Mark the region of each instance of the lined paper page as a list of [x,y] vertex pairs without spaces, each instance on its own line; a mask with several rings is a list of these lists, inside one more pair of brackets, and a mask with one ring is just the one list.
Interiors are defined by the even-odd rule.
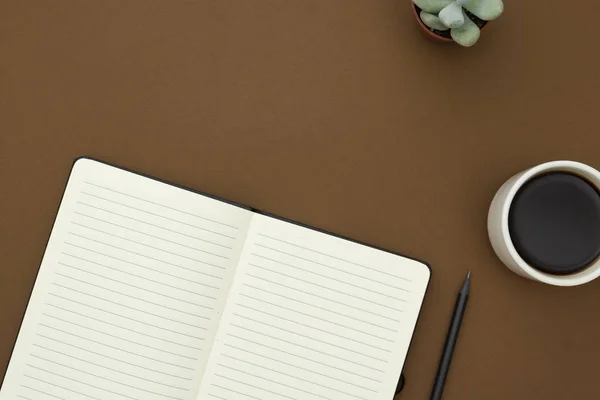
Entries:
[[91,399],[96,400],[194,400],[246,233],[251,214],[245,210],[90,160],[82,159],[75,164],[59,211],[0,395],[1,400]]
[[399,378],[424,296],[430,273],[424,264],[261,215],[255,215],[203,380],[198,399],[259,400],[301,400],[326,399],[388,400],[392,398]]

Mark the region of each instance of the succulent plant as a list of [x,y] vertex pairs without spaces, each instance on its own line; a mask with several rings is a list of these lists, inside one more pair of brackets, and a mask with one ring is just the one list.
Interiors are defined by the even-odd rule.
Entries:
[[450,35],[455,42],[465,47],[473,46],[478,40],[480,35],[480,25],[476,22],[490,21],[497,18],[502,14],[504,7],[502,0],[413,0],[413,3],[421,10],[420,17],[424,24],[431,29],[435,31],[446,31],[450,30]]

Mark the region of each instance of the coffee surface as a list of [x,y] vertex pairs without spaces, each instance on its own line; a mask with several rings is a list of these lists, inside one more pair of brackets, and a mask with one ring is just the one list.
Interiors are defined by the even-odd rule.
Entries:
[[535,178],[525,184],[518,192],[513,201],[509,214],[509,229],[512,241],[521,257],[531,266],[543,272],[559,275],[573,274],[584,269],[593,263],[600,255],[600,195],[592,185],[580,177],[566,173],[550,173]]

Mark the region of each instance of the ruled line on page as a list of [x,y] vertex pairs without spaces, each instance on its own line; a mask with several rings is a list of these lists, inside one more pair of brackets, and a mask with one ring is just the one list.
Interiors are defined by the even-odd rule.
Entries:
[[409,293],[410,291],[407,289],[397,286],[366,277],[362,275],[353,273],[339,268],[334,267],[330,265],[306,258],[290,253],[271,247],[259,243],[255,243],[254,245],[260,247],[282,254],[286,255],[305,261],[325,267],[340,272],[362,279],[398,290]]
[[[111,281],[130,287],[141,290],[168,298],[170,298],[185,303],[201,307],[205,307],[202,305],[174,297],[166,295],[161,293],[137,286],[133,285],[111,278],[98,274],[79,268],[60,262],[57,263],[69,268]],[[213,300],[216,300],[216,297],[206,295],[163,283],[163,282],[156,281],[146,278],[132,274],[109,267],[106,267],[123,273],[158,284],[174,289],[193,294]],[[103,266],[102,264],[94,263],[101,266]],[[92,261],[88,261],[92,263]],[[211,310],[214,308],[210,308]]]
[[[82,336],[44,324],[39,325],[62,333],[64,333],[74,337],[100,345],[132,355],[142,358],[179,368],[185,370],[194,371],[194,369],[185,366],[172,363],[157,359],[141,354],[133,352],[117,347],[91,339]],[[38,335],[40,336],[47,337],[40,334]]]
[[[238,347],[232,345],[228,343],[225,343],[224,346],[232,348],[242,352],[254,355],[272,361],[301,370],[333,380],[348,385],[353,386],[357,388],[366,390],[375,393],[380,393],[373,389],[358,385],[354,383],[337,378],[332,376],[317,372],[313,369],[307,369],[291,363],[257,353]],[[335,369],[337,368],[328,366],[329,369]],[[344,370],[340,370],[343,372],[349,372]],[[222,354],[226,357],[228,355]]]
[[346,362],[352,364],[360,366],[367,369],[382,373],[385,373],[385,371],[354,361],[341,357],[309,347],[283,339],[274,336],[232,323],[229,325],[239,329],[245,331],[251,332],[257,335],[266,337],[270,339],[276,340],[282,342],[310,351],[317,353]]
[[[152,372],[171,377],[176,378],[187,381],[192,381],[192,378],[188,378],[149,368],[145,366],[139,365],[125,361],[100,353],[87,349],[53,338],[40,334],[35,335],[69,347],[102,357],[131,366],[142,369]],[[41,347],[47,350],[51,350],[40,345],[34,343],[33,346]]]
[[397,330],[367,321],[342,313],[319,306],[315,304],[308,303],[303,301],[264,289],[260,288],[247,284],[243,284],[241,285],[247,287],[269,294],[292,301],[306,306],[311,307],[334,314],[359,322],[392,332],[397,332]]
[[[136,263],[113,256],[82,246],[74,244],[69,242],[65,242],[65,244],[92,253],[96,254],[138,267],[158,273],[163,275],[168,276],[193,283],[200,284],[204,285],[200,282],[185,278],[177,275],[169,274],[169,273]],[[197,274],[221,280],[223,279],[223,277],[215,275],[210,274],[190,268],[185,267],[181,266],[175,266],[181,269],[196,273]],[[98,263],[85,258],[79,257],[68,253],[62,252],[62,254],[68,255],[68,256],[81,259],[81,260],[103,266],[106,268],[112,268],[102,264]],[[127,273],[121,270],[118,270],[122,272]]]
[[275,241],[279,242],[305,250],[328,257],[351,264],[357,266],[386,275],[392,277],[400,279],[409,282],[413,282],[410,279],[393,274],[371,267],[345,259],[322,252],[303,246],[296,244],[277,238],[262,233],[258,233],[258,235]]
[[209,221],[222,225],[235,229],[239,229],[238,227],[212,219],[193,213],[159,203],[123,192],[104,186],[99,185],[88,181],[84,181],[83,183],[103,189],[129,197],[149,203],[156,205],[182,213],[188,215],[192,216]]
[[388,353],[391,353],[391,350],[376,346],[354,339],[326,330],[319,328],[281,316],[242,304],[237,303],[237,306],[244,308],[266,315],[308,328],[324,333],[343,339],[347,340],[369,347]]
[[356,288],[381,296],[393,299],[398,301],[405,302],[403,299],[380,292],[361,286],[339,279],[335,278],[302,268],[301,267],[278,260],[264,256],[265,255],[254,253],[254,251],[251,255],[282,265],[284,265],[295,269],[301,271],[317,276],[324,278]]
[[[116,392],[103,388],[87,383],[77,380],[73,378],[69,377],[50,371],[41,368],[27,363],[27,366],[47,373],[56,376],[69,380],[74,382],[100,390],[113,394],[134,400],[143,400],[138,398],[129,396],[121,393]],[[90,397],[89,394],[85,396]],[[182,399],[176,399],[179,400],[184,400]]]
[[[167,306],[163,304],[156,303],[137,297],[107,288],[78,279],[61,273],[56,273],[56,275],[63,277],[97,288],[113,293],[149,304],[158,307],[164,308],[169,310],[174,311],[194,317],[205,319],[210,319],[207,317],[185,311],[175,308]],[[60,287],[78,292],[80,292],[72,288],[54,282],[52,284]]]
[[[198,262],[204,263],[204,261],[195,258],[182,255],[178,252],[174,252],[163,249],[159,247],[150,245],[133,239],[117,235],[117,234],[83,224],[72,221],[71,220],[71,224],[75,225],[104,234],[110,237],[116,238],[136,244],[150,248],[156,250],[161,251],[165,253]],[[224,259],[228,260],[230,258],[225,256],[215,253],[207,251],[194,249],[205,254]],[[173,243],[173,242],[167,241]]]
[[[64,398],[56,396],[44,391],[37,389],[31,387],[26,385],[21,384],[20,386],[32,391],[38,392],[56,399],[65,400]],[[24,376],[33,380],[39,381],[49,385],[57,387],[65,390],[69,390],[62,387],[42,380],[28,375],[24,375]],[[89,397],[81,393],[75,392],[75,393]]]
[[[247,263],[250,265],[257,268],[288,278],[307,284],[330,291],[350,297],[365,302],[372,304],[398,312],[402,312],[402,310],[400,309],[383,304],[358,296],[345,292],[326,286],[322,285],[290,275],[282,273],[283,272],[273,270],[257,264],[251,263]],[[401,301],[406,302],[405,299]]]
[[316,360],[283,350],[249,339],[233,334],[229,333],[228,336],[250,343],[256,345],[288,355],[297,358],[312,362],[328,368],[337,370],[348,374],[378,383],[383,383],[376,379],[347,370],[333,365]]
[[388,342],[393,342],[393,340],[380,336],[376,335],[363,331],[341,324],[331,321],[309,314],[305,313],[270,302],[250,296],[241,293],[240,295],[276,307],[283,309],[287,311],[295,313],[313,318],[323,322],[329,323],[340,327],[358,332],[378,339],[384,340]]
[[[176,331],[148,323],[134,319],[130,317],[125,316],[112,312],[96,307],[92,306],[66,298],[62,298],[64,299],[80,305],[86,306],[86,307],[100,311],[125,319],[158,329],[177,334],[183,336],[189,337],[195,339],[202,340],[203,338]],[[52,306],[52,304],[46,303],[48,305]],[[55,295],[55,297],[61,297]],[[205,328],[199,328],[202,329],[207,329]]]
[[208,394],[209,396],[215,398],[222,400],[227,400],[226,398],[216,395],[209,393]]
[[131,209],[150,215],[181,224],[187,226],[194,228],[220,236],[232,239],[236,238],[233,236],[214,231],[197,225],[181,221],[177,219],[172,218],[158,214],[145,210],[131,206],[112,200],[88,193],[84,192],[79,193],[101,200],[114,204],[115,204]]
[[[134,311],[148,315],[165,320],[170,322],[174,322],[180,324],[199,329],[206,329],[206,327],[199,326],[167,317],[147,311],[132,307],[116,302],[97,296],[86,293],[72,289],[71,290],[84,295],[101,300],[105,302],[119,306]],[[89,306],[88,304],[77,301],[70,298],[58,295],[55,293],[47,293],[50,295],[79,304]],[[209,320],[211,318],[205,317],[201,318]]]
[[291,331],[287,329],[274,325],[236,313],[232,314],[244,319],[257,323],[261,325],[279,330],[285,332],[308,339],[333,347],[362,356],[368,358],[372,359],[376,361],[387,363],[387,360],[378,358],[358,351],[354,350],[338,345],[314,338],[300,333]]
[[[164,260],[153,257],[124,248],[108,243],[104,242],[94,239],[72,232],[67,233],[71,235],[77,237],[106,246],[114,248],[132,254],[149,259],[163,263],[169,265],[177,267],[182,267],[181,265],[177,264]],[[225,267],[210,263],[194,259],[194,261],[206,265],[221,269],[225,269]]]
[[133,232],[156,239],[169,243],[200,252],[226,258],[224,256],[201,249],[197,247],[191,246],[175,241],[171,240],[144,232],[122,225],[99,218],[83,213],[75,211],[74,214],[80,215],[93,220],[124,229]]
[[[163,338],[155,336],[142,332],[128,328],[124,327],[125,326],[115,324],[105,321],[86,315],[61,307],[47,303],[47,305],[60,310],[76,315],[104,324],[124,330],[147,337],[157,340],[163,341],[167,343],[174,344],[179,346],[188,348],[194,350],[202,350],[201,348],[188,345],[180,343]],[[48,314],[42,313],[43,316]],[[203,339],[196,339],[199,340],[205,340]]]
[[[327,400],[334,400],[330,398],[325,396],[324,396],[302,389],[298,388],[294,386],[275,381],[262,376],[253,374],[249,372],[238,369],[221,363],[217,363],[217,365],[230,370],[246,375],[251,377],[260,379],[268,382],[273,384],[289,388],[297,391],[315,396]],[[280,396],[284,396],[283,394],[275,392],[271,392]]]
[[229,381],[244,385],[261,390],[265,392],[281,396],[282,397],[287,398],[291,400],[299,400],[299,399],[285,395],[266,389],[262,387],[251,384],[228,377],[220,374],[215,374],[215,376],[222,378]]
[[[165,394],[152,391],[121,382],[108,378],[85,371],[78,369],[53,361],[42,359],[43,360],[62,367],[65,368],[70,369],[82,374],[91,376],[95,378],[101,379],[109,382],[136,390],[148,393],[155,395],[176,400],[184,400],[183,398],[171,396]],[[78,381],[70,377],[46,370],[39,367],[31,364],[27,364],[27,366],[61,377],[67,379],[101,390],[105,391],[109,393],[114,394],[121,396],[131,398],[136,399],[122,393],[116,392],[103,388],[95,386],[85,382]]]
[[[80,246],[69,244],[80,249],[103,256],[110,258],[151,271],[187,282],[192,283],[213,289],[219,290],[219,287],[179,276],[145,266],[115,257]],[[118,268],[112,267],[81,257],[68,253],[62,252],[61,254],[87,262],[94,264],[138,278],[145,279],[149,279],[142,276],[131,273]],[[216,279],[222,280],[224,278],[190,269],[187,270]],[[158,281],[152,281],[156,283]]]
[[[145,381],[151,383],[175,389],[185,391],[189,391],[189,388],[184,388],[167,384],[135,375],[131,374],[95,363],[82,359],[63,353],[57,353],[62,355],[87,364],[114,372],[123,375]],[[41,357],[35,354],[30,354],[32,357],[55,364],[61,366],[68,368],[73,368],[52,360]]]
[[[105,231],[82,224],[72,221],[71,224],[82,227],[86,229],[101,233],[107,236],[114,238],[120,239],[124,241],[132,243],[165,253],[170,255],[175,256],[192,261],[204,264],[223,268],[223,267],[209,262],[192,257],[186,256],[178,252],[174,252],[160,248],[161,247],[154,246],[121,236]],[[94,240],[84,236],[70,232],[68,233],[90,240]],[[217,257],[222,258],[227,260],[227,257],[214,254],[210,253]]]
[[[258,400],[263,400],[263,399],[253,396],[249,395],[245,393],[234,390],[230,388],[224,387],[220,385],[214,383],[210,385],[233,393],[242,395],[248,398],[250,398]],[[217,396],[211,395],[215,397]]]
[[[95,400],[101,400],[96,397],[73,390],[60,385],[45,381],[41,379],[30,376],[25,374],[24,376],[33,380],[44,383],[51,386],[67,391]],[[38,391],[47,395],[49,395],[55,398],[66,400],[64,398],[56,396],[37,390]],[[29,387],[29,389],[34,390],[36,389],[33,389]],[[20,385],[26,387],[28,386]]]
[[277,374],[296,379],[300,381],[327,389],[333,391],[340,393],[344,395],[357,398],[363,400],[368,400],[366,398],[342,391],[341,390],[306,379],[300,378],[297,376],[292,375],[270,368],[268,368],[263,365],[256,364],[236,357],[231,356],[227,354],[222,354],[220,355],[242,363],[250,365],[254,367],[260,368]]
[[[170,385],[165,383],[153,380],[150,380],[146,378],[131,374],[99,364],[91,362],[91,361],[76,357],[72,355],[65,353],[42,346],[35,344],[33,345],[47,351],[53,352],[62,356],[69,358],[98,367],[121,374],[142,380],[158,384],[167,387],[169,387],[181,390],[189,391],[189,388],[183,388],[179,386]],[[31,356],[37,357],[37,356],[31,353]]]
[[[106,336],[143,347],[156,351],[175,356],[195,361],[199,358],[192,357],[169,351],[130,340],[125,338],[92,328],[64,319],[48,314],[44,313],[42,314],[53,319],[94,332],[99,333]],[[46,326],[45,324],[41,326]]]
[[[363,309],[359,307],[326,297],[315,294],[304,290],[283,284],[279,282],[273,281],[253,274],[247,273],[246,275],[258,280],[298,292],[304,294],[344,306],[359,311],[398,323],[401,321],[397,319],[376,313],[372,311]],[[403,310],[395,310],[399,312],[403,312]],[[249,265],[256,266],[256,265],[249,263]]]
[[[101,211],[123,218],[150,226],[158,228],[169,232],[174,233],[193,239],[207,243],[213,244],[213,245],[229,249],[233,249],[233,247],[224,245],[219,243],[207,240],[206,239],[191,235],[172,229],[162,226],[146,221],[134,218],[130,216],[122,214],[109,210],[89,204],[82,202],[76,202],[89,208],[95,209]],[[226,236],[227,238],[231,239],[234,237]]]

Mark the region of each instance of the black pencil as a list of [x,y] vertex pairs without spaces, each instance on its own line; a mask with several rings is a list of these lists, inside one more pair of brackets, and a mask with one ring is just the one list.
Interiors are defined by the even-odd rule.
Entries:
[[442,395],[452,359],[453,354],[456,343],[469,296],[470,272],[469,272],[459,293],[456,303],[450,326],[447,335],[434,384],[430,400],[440,400]]

